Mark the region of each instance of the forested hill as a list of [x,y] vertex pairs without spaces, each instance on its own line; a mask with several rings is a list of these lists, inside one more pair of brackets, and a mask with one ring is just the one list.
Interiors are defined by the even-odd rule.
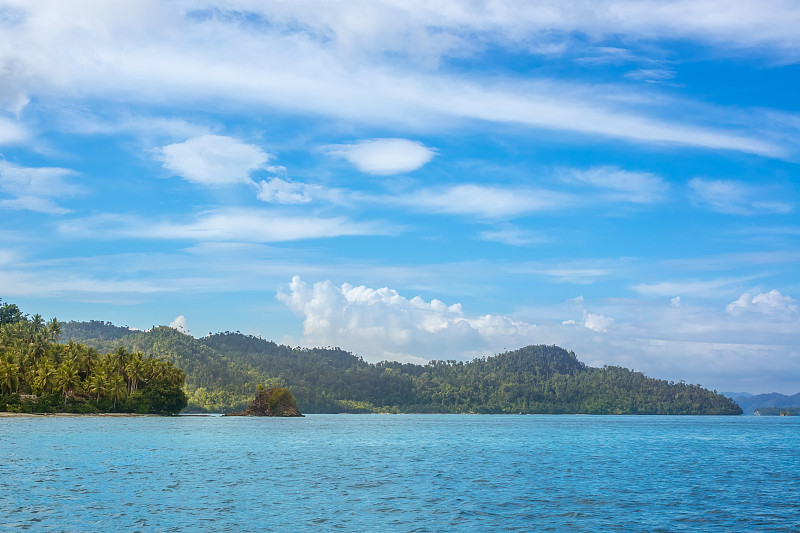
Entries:
[[741,414],[741,409],[731,400],[699,386],[653,379],[621,367],[590,368],[579,361],[575,354],[556,346],[532,346],[490,357],[479,358],[469,362],[451,361],[433,361],[423,366],[393,362],[367,363],[362,358],[337,348],[293,348],[239,333],[224,332],[197,340],[165,326],[148,331],[121,331],[107,322],[63,322],[63,336],[106,351],[120,346],[167,360],[184,370],[190,410],[220,412],[244,409],[259,384],[288,387],[296,398],[300,410],[305,413],[370,412],[656,414]]

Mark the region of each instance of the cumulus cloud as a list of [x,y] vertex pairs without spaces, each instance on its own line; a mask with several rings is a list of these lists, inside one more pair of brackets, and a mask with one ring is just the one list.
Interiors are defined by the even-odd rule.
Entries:
[[714,211],[725,214],[744,215],[771,214],[783,214],[792,213],[795,204],[767,197],[768,192],[762,188],[731,180],[707,180],[699,178],[694,178],[689,181],[689,186],[694,196],[695,202],[708,207]]
[[188,328],[187,320],[184,315],[178,315],[169,325],[169,327],[177,330],[182,333],[189,335],[191,334]]
[[359,141],[351,144],[332,145],[327,148],[330,154],[344,158],[362,172],[375,175],[390,175],[409,172],[419,169],[433,159],[435,151],[421,143],[404,139],[391,138],[389,139],[372,139]]
[[597,314],[588,312],[584,312],[584,325],[589,329],[599,332],[605,332],[614,325],[615,321],[613,318],[607,317],[601,314]]
[[578,325],[588,338],[603,334],[614,328],[615,320],[602,314],[587,312],[581,301],[572,302],[578,306],[570,312],[583,313],[580,321],[569,320],[557,327],[550,325],[543,328],[530,322],[503,315],[469,315],[463,311],[461,304],[448,305],[437,299],[426,301],[418,296],[408,298],[389,288],[374,289],[345,283],[339,287],[328,281],[307,284],[298,276],[294,276],[287,291],[280,290],[277,296],[294,314],[303,319],[303,341],[309,345],[337,345],[353,351],[371,361],[390,360],[418,361],[429,359],[467,359],[537,343],[547,343],[558,337],[556,330],[561,332],[561,340],[577,337],[573,326]]
[[203,135],[183,142],[167,145],[156,150],[156,156],[163,164],[164,168],[189,181],[208,186],[222,186],[251,182],[250,173],[263,168],[272,157],[257,146],[244,143],[231,137],[215,135]]
[[81,188],[67,181],[67,178],[77,175],[74,171],[65,168],[49,167],[26,167],[0,160],[0,190],[14,198],[0,200],[0,206],[9,209],[27,210],[51,214],[64,214],[70,211],[57,205],[54,200],[59,198],[73,196],[82,192]]
[[295,314],[303,319],[304,341],[311,345],[338,345],[354,351],[369,360],[400,359],[407,361],[436,358],[441,359],[452,357],[462,358],[484,354],[505,344],[531,338],[537,327],[502,315],[467,316],[459,304],[448,305],[436,299],[426,301],[418,296],[409,299],[390,288],[375,289],[347,284],[338,287],[329,281],[314,283],[311,287],[295,275],[289,285],[288,292],[279,291],[277,297]]
[[754,296],[749,293],[742,294],[736,301],[732,302],[726,306],[726,311],[733,315],[739,315],[746,312],[752,312],[767,315],[789,315],[797,313],[798,309],[796,301],[788,295],[784,296],[777,290],[774,289],[766,293],[760,293]]

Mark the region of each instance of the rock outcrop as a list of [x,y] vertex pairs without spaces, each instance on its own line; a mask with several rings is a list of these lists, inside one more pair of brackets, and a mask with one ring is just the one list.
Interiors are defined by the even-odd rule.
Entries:
[[262,416],[285,417],[300,417],[305,416],[299,411],[294,398],[289,389],[274,387],[264,390],[260,390],[248,408],[242,412],[235,412],[227,413],[226,416]]

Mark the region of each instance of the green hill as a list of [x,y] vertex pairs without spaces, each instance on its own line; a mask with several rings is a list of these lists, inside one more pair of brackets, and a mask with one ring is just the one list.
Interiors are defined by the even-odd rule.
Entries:
[[185,372],[189,409],[196,411],[225,412],[245,409],[258,384],[289,388],[304,413],[368,412],[656,414],[741,414],[741,410],[732,400],[696,385],[654,379],[621,367],[591,368],[579,361],[575,354],[556,346],[530,346],[491,357],[478,358],[472,361],[433,361],[425,365],[384,362],[372,364],[355,355],[337,348],[293,348],[251,336],[227,332],[196,339],[165,326],[145,332],[137,331],[120,332],[120,328],[106,323],[94,321],[63,323],[63,336],[104,351],[120,346],[171,362]]

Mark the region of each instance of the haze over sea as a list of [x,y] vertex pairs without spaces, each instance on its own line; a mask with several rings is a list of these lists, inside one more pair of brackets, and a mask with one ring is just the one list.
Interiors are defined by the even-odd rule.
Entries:
[[301,419],[197,417],[152,418],[36,417],[0,419],[0,447],[4,454],[0,487],[0,531],[21,531],[557,531],[800,531],[800,454],[797,449],[800,417],[559,416],[375,415],[311,415]]

